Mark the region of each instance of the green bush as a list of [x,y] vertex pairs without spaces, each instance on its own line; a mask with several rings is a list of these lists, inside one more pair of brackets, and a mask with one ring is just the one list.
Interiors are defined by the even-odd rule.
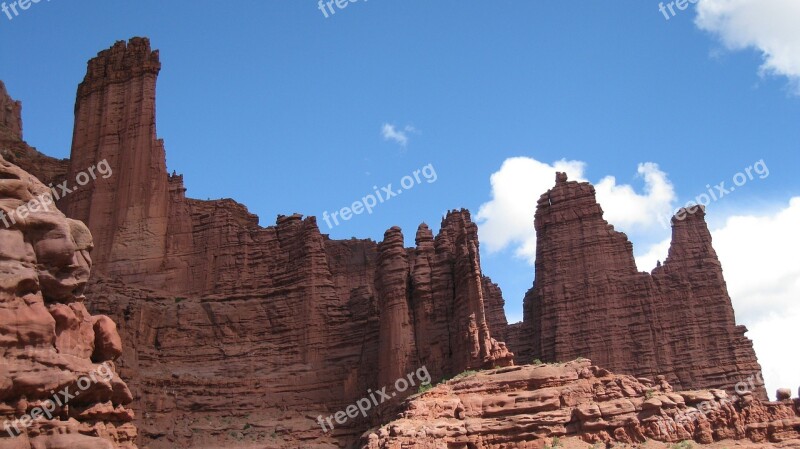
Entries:
[[433,384],[431,383],[427,384],[423,384],[419,386],[418,393],[421,394],[426,392],[432,389],[433,388]]
[[669,449],[693,449],[693,445],[690,441],[686,440],[684,440],[680,442],[669,446]]
[[478,373],[477,371],[471,370],[467,370],[455,376],[452,380],[457,380],[465,378],[473,375]]

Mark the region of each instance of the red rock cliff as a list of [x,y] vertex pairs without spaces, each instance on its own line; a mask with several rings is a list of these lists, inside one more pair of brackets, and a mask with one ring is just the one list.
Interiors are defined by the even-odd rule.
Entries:
[[75,179],[75,175],[105,159],[115,172],[109,179],[100,178],[67,196],[64,213],[83,221],[93,230],[98,243],[95,256],[98,269],[104,273],[130,279],[140,272],[155,272],[163,268],[167,245],[168,218],[170,203],[165,154],[162,142],[156,138],[155,115],[155,86],[160,64],[157,51],[152,51],[146,39],[134,38],[128,43],[118,42],[110,49],[102,52],[88,63],[87,73],[77,92],[73,138],[68,179]]
[[105,316],[90,314],[85,305],[84,291],[91,267],[92,236],[84,224],[67,218],[57,210],[48,197],[49,189],[32,176],[0,157],[0,296],[0,443],[0,447],[18,449],[71,449],[78,448],[135,449],[136,429],[132,424],[133,412],[127,406],[133,399],[129,389],[116,373],[114,360],[122,354],[121,341],[114,322]]
[[4,137],[22,140],[22,124],[21,111],[22,107],[21,102],[13,100],[8,94],[4,83],[0,80],[0,129],[0,133],[4,134]]
[[536,219],[539,240],[536,287],[526,297],[526,323],[506,328],[500,289],[481,273],[477,229],[466,210],[448,212],[436,237],[425,224],[416,231],[416,248],[404,248],[401,230],[392,227],[380,244],[369,240],[335,241],[321,234],[313,217],[279,216],[274,226],[263,228],[245,206],[231,200],[203,201],[187,198],[182,176],[167,174],[163,143],[157,138],[155,124],[155,88],[160,62],[145,38],[116,44],[93,59],[78,93],[69,179],[104,159],[114,171],[112,177],[100,179],[64,198],[69,215],[86,221],[95,235],[97,278],[89,284],[92,311],[114,317],[125,345],[119,365],[132,390],[143,445],[154,449],[187,446],[230,447],[247,444],[289,448],[349,444],[385,414],[354,419],[326,434],[316,420],[343,410],[355,401],[425,365],[435,381],[467,370],[509,365],[512,355],[501,341],[509,337],[526,356],[559,361],[589,355],[605,366],[642,376],[664,372],[678,388],[727,387],[760,370],[742,328],[736,327],[722,277],[702,216],[677,224],[669,261],[652,275],[636,271],[629,241],[604,221],[591,186],[560,180],[540,201]]
[[[64,198],[69,215],[86,221],[95,234],[96,267],[101,276],[88,287],[96,298],[92,310],[117,318],[127,348],[120,362],[122,374],[130,378],[144,446],[156,448],[186,444],[228,446],[247,440],[301,448],[306,440],[339,445],[356,439],[380,414],[352,420],[325,435],[315,418],[336,413],[368,394],[428,364],[435,380],[467,369],[510,364],[512,355],[491,334],[490,324],[505,322],[499,289],[483,294],[483,284],[494,286],[480,271],[476,228],[466,211],[449,213],[437,238],[420,230],[418,249],[405,249],[400,229],[389,230],[381,244],[366,240],[333,241],[321,234],[313,217],[279,216],[275,226],[261,228],[257,217],[233,200],[203,201],[187,198],[182,176],[166,173],[164,146],[155,133],[155,88],[160,62],[147,40],[137,38],[102,52],[88,64],[87,75],[78,89],[69,179],[105,159],[114,175],[100,178]],[[487,299],[491,306],[491,321],[486,316]]]
[[441,230],[435,239],[427,225],[421,224],[416,233],[417,249],[403,249],[403,236],[399,228],[390,228],[379,248],[379,262],[376,282],[381,316],[380,352],[382,357],[380,367],[382,385],[391,382],[421,366],[426,366],[434,378],[450,377],[462,371],[512,365],[513,356],[503,343],[492,337],[487,314],[487,293],[483,292],[486,285],[495,285],[481,273],[477,237],[477,226],[472,222],[468,210],[450,211],[442,221]]
[[633,257],[632,246],[624,234],[616,231],[602,217],[603,213],[596,201],[594,187],[587,183],[569,182],[564,174],[558,173],[556,185],[539,199],[535,220],[537,236],[536,279],[524,302],[525,321],[521,329],[515,329],[511,346],[526,356],[548,362],[570,360],[580,356],[590,358],[603,366],[640,376],[666,375],[668,380],[679,389],[715,388],[732,390],[738,382],[755,379],[757,396],[766,398],[759,366],[751,343],[744,335],[746,328],[736,325],[721,266],[713,249],[702,209],[682,220],[673,219],[673,238],[668,260],[651,274],[638,271]]

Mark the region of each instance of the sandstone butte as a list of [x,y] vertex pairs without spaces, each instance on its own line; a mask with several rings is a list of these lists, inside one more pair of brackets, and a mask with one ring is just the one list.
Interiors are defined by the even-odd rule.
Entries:
[[617,231],[603,219],[603,212],[596,200],[594,187],[588,183],[569,182],[565,174],[559,173],[554,187],[539,198],[534,222],[537,234],[535,285],[524,298],[524,321],[507,342],[523,360],[539,359],[547,362],[589,358],[605,368],[638,376],[651,377],[662,373],[678,389],[707,388],[729,389],[743,378],[752,376],[759,379],[753,392],[761,399],[766,399],[760,368],[750,340],[745,337],[746,328],[736,324],[721,265],[712,246],[702,207],[678,215],[686,218],[672,220],[672,240],[666,261],[650,273],[639,272],[634,261],[632,245],[624,234]]
[[[88,231],[73,237],[75,249],[93,247],[94,276],[84,279],[88,311],[75,312],[78,319],[105,323],[91,352],[89,327],[70,324],[84,338],[81,355],[92,357],[81,370],[61,362],[59,379],[84,373],[92,362],[115,357],[118,375],[127,382],[130,392],[99,397],[80,407],[100,407],[98,414],[81,415],[83,408],[65,411],[74,421],[59,421],[29,430],[27,441],[0,436],[0,448],[525,448],[524,444],[543,445],[547,438],[574,435],[580,441],[641,441],[641,434],[660,441],[693,440],[708,443],[707,432],[665,430],[661,435],[644,429],[656,414],[665,422],[672,411],[697,405],[691,400],[678,401],[669,384],[682,390],[700,390],[699,397],[724,398],[736,383],[761,372],[744,327],[736,326],[719,264],[701,212],[684,222],[674,222],[673,249],[663,266],[651,274],[637,272],[625,234],[615,232],[603,219],[591,186],[560,179],[541,202],[534,221],[539,238],[535,286],[525,299],[525,323],[508,326],[501,289],[481,272],[477,228],[466,209],[449,211],[436,236],[425,223],[416,232],[416,247],[406,248],[399,228],[388,229],[383,240],[332,240],[319,230],[314,217],[279,216],[274,226],[260,227],[258,217],[231,199],[201,201],[187,197],[181,175],[168,175],[164,143],[156,136],[155,81],[161,67],[158,52],[151,50],[148,39],[119,42],[90,60],[75,105],[75,125],[70,160],[51,159],[28,146],[22,139],[21,103],[12,100],[0,84],[0,154],[5,168],[35,188],[44,188],[21,168],[48,185],[65,180],[105,159],[115,174],[105,180],[101,177],[57,202],[74,229],[86,224],[94,239],[87,245]],[[754,392],[734,399],[729,422],[711,420],[712,438],[778,442],[791,438],[797,411],[789,402],[767,403],[762,384],[754,385]],[[402,395],[373,410],[367,418],[355,418],[325,434],[317,422],[425,365],[436,382],[463,372],[489,370],[406,401]],[[52,385],[47,374],[28,376],[0,384],[0,419],[12,418],[31,408],[31,385]],[[56,340],[37,337],[3,346],[2,369],[19,370],[30,361],[15,354],[44,350],[51,358],[73,356]],[[35,287],[18,288],[16,269],[0,272],[9,289],[3,304],[33,304]],[[536,358],[550,362],[590,356],[602,366],[643,378],[626,378],[578,362],[559,367],[514,367]],[[627,398],[635,410],[620,401],[627,419],[623,426],[613,413],[578,414],[579,404],[610,407],[605,401]],[[1,176],[0,204],[6,210],[20,201],[16,178]],[[14,328],[20,320],[10,311],[0,315],[0,337],[27,334]],[[40,294],[45,308],[68,303],[73,310],[84,300],[48,297],[43,280]],[[9,259],[30,262],[30,250],[3,245]],[[94,438],[94,443],[37,442],[36,438]],[[666,397],[657,409],[640,404],[641,395]],[[631,383],[622,393],[603,393],[613,382]],[[474,434],[465,421],[474,418],[489,430]],[[427,415],[409,415],[409,410],[427,406]],[[122,348],[117,347],[112,324],[117,323]],[[469,384],[462,397],[451,389]],[[120,380],[112,390],[127,392]],[[745,425],[767,430],[748,432]]]

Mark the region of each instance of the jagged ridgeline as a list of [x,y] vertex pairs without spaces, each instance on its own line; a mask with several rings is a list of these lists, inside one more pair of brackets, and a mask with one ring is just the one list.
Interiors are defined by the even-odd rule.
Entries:
[[[462,373],[530,363],[533,359],[555,362],[587,357],[620,373],[653,378],[659,374],[679,389],[733,388],[737,382],[761,373],[744,328],[736,325],[721,270],[701,212],[673,224],[673,245],[665,265],[650,274],[637,272],[628,239],[605,222],[591,186],[558,177],[555,187],[540,199],[535,222],[538,237],[536,283],[525,299],[525,323],[507,325],[502,292],[482,271],[477,228],[466,209],[449,211],[436,234],[425,224],[418,226],[415,247],[406,249],[402,229],[390,228],[382,240],[334,240],[321,233],[314,217],[279,215],[274,226],[260,227],[258,218],[234,200],[203,201],[189,198],[181,175],[167,173],[165,145],[156,133],[156,81],[162,63],[146,38],[135,38],[102,51],[88,63],[87,73],[77,92],[71,159],[59,161],[38,153],[22,140],[21,105],[2,91],[0,97],[0,150],[5,158],[39,178],[46,186],[69,183],[104,160],[113,171],[59,198],[58,205],[68,218],[84,221],[93,234],[94,273],[86,286],[88,310],[116,321],[123,346],[117,369],[131,389],[140,446],[155,449],[181,447],[347,447],[357,443],[365,431],[394,419],[402,394],[364,418],[353,419],[325,434],[315,419],[344,409],[366,395],[425,365],[435,383]],[[764,398],[763,385],[757,384],[754,396]],[[102,414],[95,422],[113,422]]]

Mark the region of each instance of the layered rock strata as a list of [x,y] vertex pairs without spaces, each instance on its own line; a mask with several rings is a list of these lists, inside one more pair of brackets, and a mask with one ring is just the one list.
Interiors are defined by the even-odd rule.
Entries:
[[[143,445],[154,449],[181,447],[343,447],[356,440],[365,429],[392,415],[396,403],[323,432],[317,418],[334,415],[368,394],[426,365],[435,381],[464,371],[510,365],[512,356],[502,340],[511,341],[525,359],[562,360],[591,355],[601,363],[621,371],[650,376],[663,371],[678,388],[729,387],[760,370],[742,328],[735,325],[720,270],[702,219],[678,224],[668,263],[652,274],[637,273],[627,239],[605,223],[591,186],[568,182],[564,176],[541,202],[536,223],[542,254],[537,263],[537,285],[526,298],[526,323],[506,327],[501,290],[481,272],[477,229],[466,210],[448,212],[436,237],[425,224],[418,227],[415,248],[404,248],[402,230],[392,227],[379,244],[369,240],[335,241],[320,233],[314,217],[279,216],[274,226],[261,228],[258,218],[234,200],[202,201],[187,198],[182,175],[166,173],[164,144],[156,135],[155,92],[160,60],[145,38],[115,44],[92,60],[77,95],[72,155],[68,165],[38,157],[15,135],[0,143],[44,180],[71,179],[104,159],[114,171],[111,177],[97,179],[61,200],[70,217],[85,220],[95,236],[95,263],[100,274],[89,285],[92,312],[110,316],[118,323],[125,346],[119,365],[132,390]],[[114,341],[113,335],[100,333],[98,342]]]
[[93,247],[92,236],[84,224],[67,218],[57,210],[48,195],[49,189],[32,176],[0,157],[0,305],[0,448],[16,449],[135,448],[136,429],[131,422],[134,414],[128,406],[133,398],[127,386],[115,372],[114,360],[122,354],[121,341],[114,322],[107,317],[90,314],[85,305],[84,289],[88,280],[92,263],[89,253]]
[[[540,449],[544,447],[613,447],[631,444],[658,447],[656,442],[673,443],[692,441],[706,445],[722,441],[719,447],[800,447],[800,411],[791,399],[774,402],[759,402],[752,394],[730,395],[722,390],[699,390],[676,392],[663,376],[648,379],[614,374],[584,359],[557,365],[520,366],[484,371],[449,381],[408,400],[396,420],[366,434],[361,449]],[[581,440],[584,444],[566,444],[569,438]]]
[[[458,308],[479,311],[482,300],[477,258],[460,260],[459,248],[466,251],[475,239],[467,212],[452,211],[443,222],[443,230],[435,240],[426,226],[420,226],[417,249],[403,248],[399,229],[390,229],[382,244],[362,240],[332,241],[320,235],[313,218],[281,217],[275,227],[264,229],[274,234],[272,287],[235,295],[175,296],[130,286],[113,279],[101,279],[90,285],[95,310],[120,320],[120,331],[127,344],[120,372],[130,378],[138,409],[144,412],[137,423],[149,448],[183,444],[235,445],[241,443],[268,443],[278,447],[302,447],[310,441],[330,447],[355,441],[367,427],[392,414],[392,403],[324,433],[316,418],[330,416],[382,387],[393,388],[395,382],[425,365],[434,379],[448,378],[465,370],[509,365],[512,356],[503,345],[479,330],[488,326],[480,313],[457,313]],[[466,278],[459,269],[474,276]]]
[[13,100],[8,93],[4,83],[0,80],[0,127],[3,137],[20,140],[22,139],[22,119],[21,114],[22,106],[20,101]]
[[539,198],[535,219],[537,249],[535,283],[524,299],[524,325],[509,340],[512,349],[532,359],[550,362],[587,357],[610,369],[648,377],[663,373],[675,387],[681,389],[715,388],[733,390],[739,382],[755,381],[754,393],[760,398],[766,399],[760,368],[750,340],[745,337],[746,327],[737,325],[719,261],[712,246],[702,207],[679,213],[672,221],[672,241],[667,260],[651,273],[638,272],[631,245],[624,233],[618,232],[603,219],[603,211],[596,201],[594,187],[587,183],[569,182],[565,174],[559,173],[554,187]]
[[107,161],[114,175],[96,179],[62,199],[69,215],[85,221],[95,234],[95,263],[101,276],[88,287],[95,298],[93,310],[118,320],[126,349],[120,361],[120,371],[131,380],[143,445],[151,448],[206,445],[270,444],[279,447],[305,447],[308,441],[338,446],[354,440],[395,403],[324,433],[316,417],[333,415],[364,396],[426,365],[436,380],[465,370],[512,364],[512,354],[491,335],[490,324],[505,323],[499,289],[481,273],[476,228],[466,210],[449,212],[436,238],[425,225],[419,228],[417,249],[404,248],[401,230],[390,229],[380,245],[368,240],[333,241],[321,234],[313,217],[279,216],[274,226],[261,228],[257,217],[233,200],[203,201],[187,198],[182,176],[166,172],[164,143],[156,137],[155,85],[161,62],[145,38],[116,43],[89,62],[86,76],[77,91],[72,153],[66,178],[71,179],[100,161]]

